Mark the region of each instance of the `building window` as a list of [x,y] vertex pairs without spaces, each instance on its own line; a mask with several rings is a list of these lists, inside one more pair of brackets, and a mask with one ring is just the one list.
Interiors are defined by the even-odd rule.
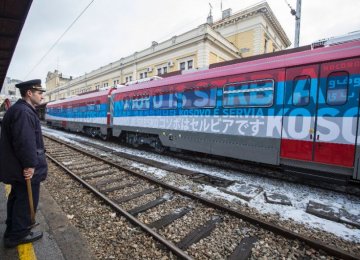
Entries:
[[185,62],[181,62],[180,65],[180,70],[185,70],[185,65],[186,63]]
[[264,53],[266,53],[268,44],[268,39],[265,39],[264,44]]
[[112,85],[117,86],[115,85],[119,84],[119,80],[114,80],[113,82],[114,84]]
[[140,79],[148,78],[147,77],[147,72],[144,72],[140,73]]
[[167,72],[167,66],[163,66],[165,67],[161,67],[157,69],[157,75],[166,74]]
[[193,60],[191,60],[193,59],[182,62],[179,63],[180,70],[188,70],[193,69]]
[[192,69],[193,67],[193,60],[189,60],[187,63],[188,67],[187,69]]
[[103,83],[103,87],[107,87],[108,85],[107,81],[106,83]]

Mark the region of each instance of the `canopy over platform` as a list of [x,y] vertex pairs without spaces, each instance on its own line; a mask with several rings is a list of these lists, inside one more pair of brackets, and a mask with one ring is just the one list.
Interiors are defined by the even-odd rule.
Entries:
[[5,78],[17,43],[22,29],[32,3],[32,0],[0,0],[0,91],[1,89]]

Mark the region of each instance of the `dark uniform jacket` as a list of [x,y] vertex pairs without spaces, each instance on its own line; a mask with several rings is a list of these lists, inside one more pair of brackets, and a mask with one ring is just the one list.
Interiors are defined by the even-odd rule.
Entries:
[[40,182],[46,179],[47,173],[47,164],[45,155],[40,123],[38,116],[35,110],[32,106],[22,99],[20,99],[12,106],[9,109],[4,116],[1,127],[0,150],[0,181],[10,184],[16,182],[25,182],[23,171],[24,168],[35,168],[35,172],[31,182]]

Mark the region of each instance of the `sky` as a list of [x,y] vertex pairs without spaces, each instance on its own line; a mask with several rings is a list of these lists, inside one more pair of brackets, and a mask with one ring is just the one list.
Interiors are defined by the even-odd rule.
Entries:
[[[77,0],[34,0],[21,34],[7,74],[11,79],[27,80],[39,78],[45,82],[46,76],[49,71],[59,70],[65,76],[77,77],[134,53],[150,47],[153,41],[161,42],[195,28],[205,22],[210,10],[210,2],[215,22],[221,18],[221,2],[223,10],[231,8],[233,13],[263,1],[255,0],[151,0]],[[360,0],[302,0],[301,17],[300,46],[309,44],[317,40],[360,30],[360,21],[358,11],[360,7]],[[292,43],[294,42],[295,22],[294,16],[290,14],[289,3],[292,8],[296,9],[296,0],[268,0],[269,5]],[[53,45],[91,1],[92,3],[89,7],[51,50]]]

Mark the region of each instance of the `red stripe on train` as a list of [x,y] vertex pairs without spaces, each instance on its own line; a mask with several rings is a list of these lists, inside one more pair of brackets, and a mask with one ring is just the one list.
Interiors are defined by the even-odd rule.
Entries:
[[349,167],[353,167],[355,150],[355,145],[344,144],[328,143],[319,142],[314,144],[313,142],[296,140],[282,139],[281,144],[281,152],[280,154],[281,158],[309,161],[342,166]]

